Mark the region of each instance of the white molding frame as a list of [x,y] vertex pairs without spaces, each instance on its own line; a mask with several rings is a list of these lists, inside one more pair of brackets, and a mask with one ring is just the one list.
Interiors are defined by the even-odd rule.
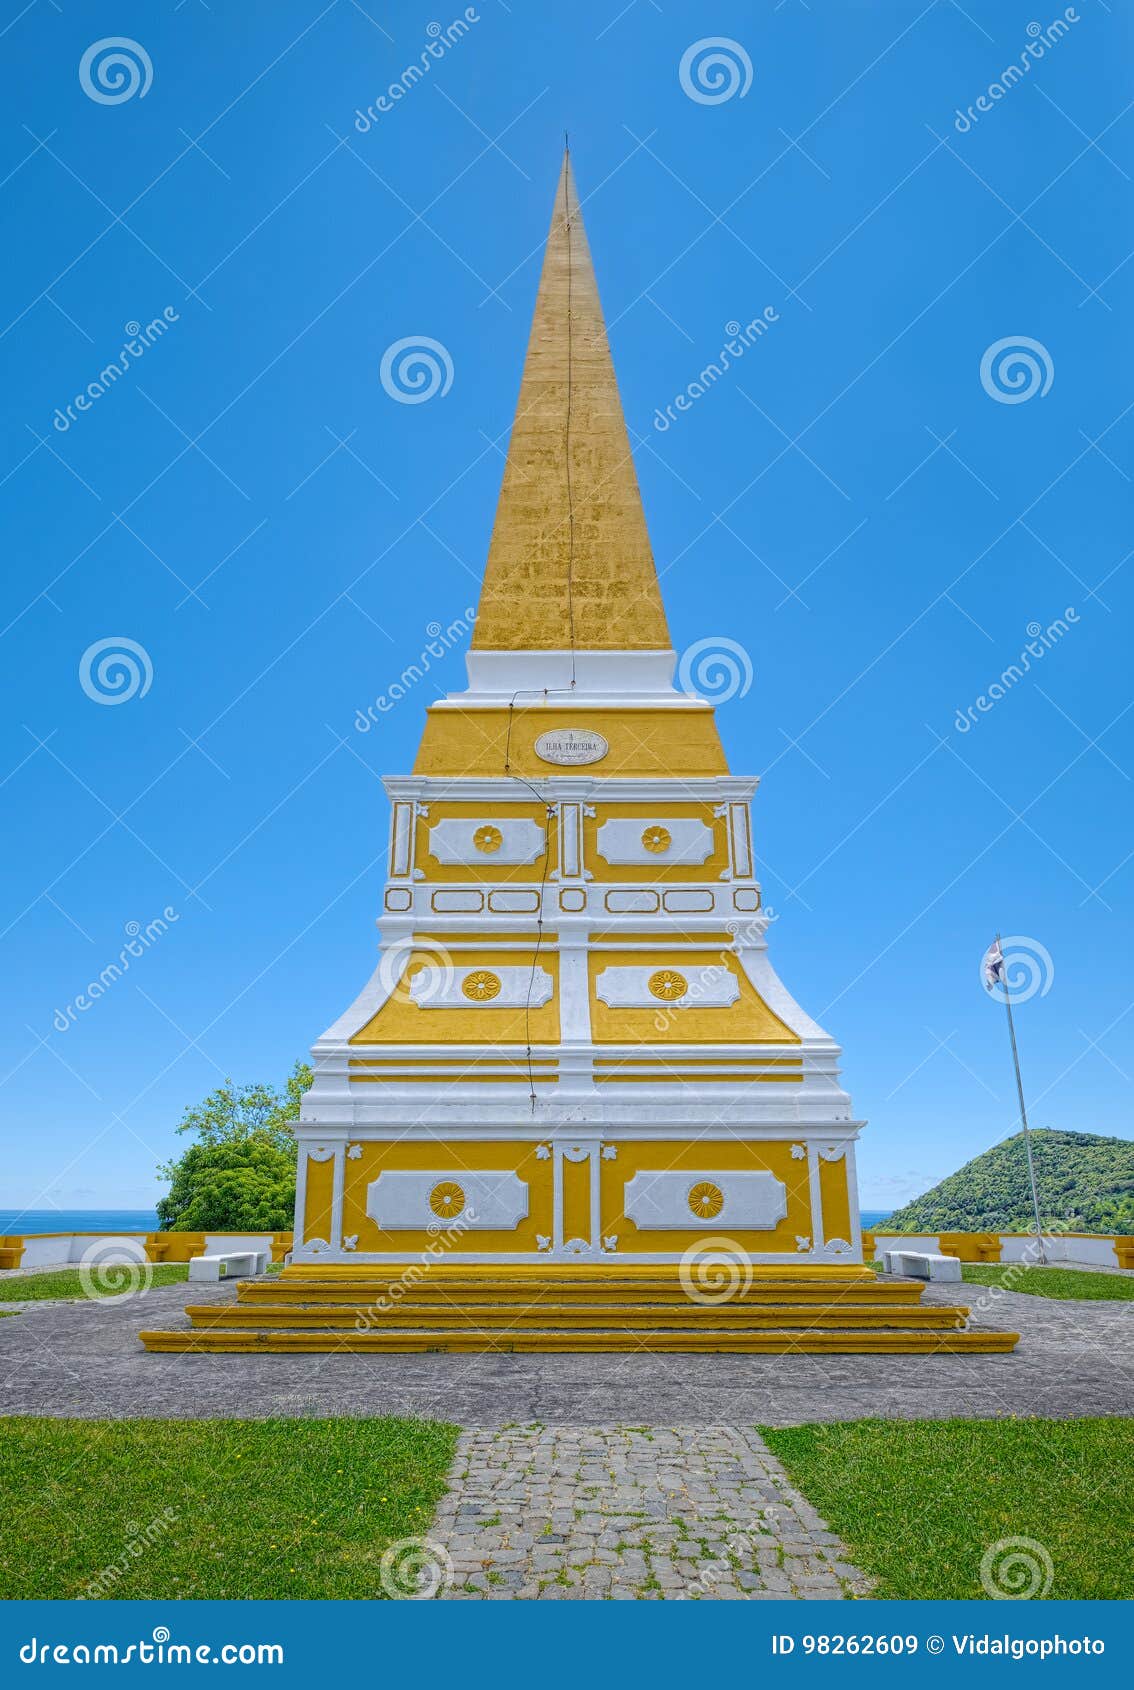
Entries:
[[759,786],[759,778],[724,775],[697,777],[603,776],[599,764],[592,770],[576,768],[557,773],[551,764],[531,781],[512,776],[442,776],[408,775],[383,777],[383,786],[391,803],[476,802],[533,804],[533,783],[549,790],[552,802],[571,800],[587,803],[644,803],[666,805],[678,803],[726,804],[751,802]]
[[[610,866],[656,867],[663,869],[672,865],[683,867],[701,867],[713,853],[716,843],[715,831],[698,817],[666,815],[659,806],[659,812],[648,816],[608,818],[596,830],[596,853]],[[643,843],[643,834],[652,829],[663,829],[670,835],[671,845],[663,852],[653,852]]]

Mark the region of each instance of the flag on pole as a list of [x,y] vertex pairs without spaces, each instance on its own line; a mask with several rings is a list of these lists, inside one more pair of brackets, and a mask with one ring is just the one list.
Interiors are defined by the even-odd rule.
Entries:
[[998,936],[986,952],[982,960],[982,977],[988,990],[1004,984],[1003,975],[1005,960]]

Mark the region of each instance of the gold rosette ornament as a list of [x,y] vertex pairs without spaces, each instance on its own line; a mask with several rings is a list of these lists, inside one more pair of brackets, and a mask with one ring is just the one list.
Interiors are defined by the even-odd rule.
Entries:
[[454,1181],[440,1181],[430,1192],[428,1201],[432,1212],[441,1219],[454,1219],[465,1209],[466,1199],[461,1186]]
[[684,996],[688,989],[688,983],[684,975],[673,969],[661,969],[652,974],[648,981],[648,989],[653,996],[665,1002],[672,1002]]
[[724,1196],[719,1186],[711,1181],[703,1180],[694,1184],[688,1192],[687,1201],[691,1212],[699,1218],[708,1220],[717,1217],[723,1208]]
[[501,830],[493,825],[485,825],[478,828],[473,834],[473,843],[476,850],[485,854],[492,854],[499,850],[503,842],[503,836]]
[[499,976],[489,970],[476,970],[467,975],[462,984],[463,994],[472,1002],[487,1002],[497,997],[500,993],[502,984]]
[[666,827],[659,825],[646,827],[641,836],[641,843],[646,850],[654,854],[662,854],[668,851],[672,843],[672,836]]

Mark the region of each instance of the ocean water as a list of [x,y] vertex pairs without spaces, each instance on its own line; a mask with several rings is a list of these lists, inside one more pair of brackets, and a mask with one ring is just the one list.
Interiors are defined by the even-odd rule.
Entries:
[[111,1210],[76,1211],[54,1210],[0,1210],[0,1234],[24,1235],[42,1233],[91,1232],[155,1232],[158,1227],[156,1212],[152,1210],[115,1211]]
[[[0,1210],[0,1234],[18,1234],[73,1232],[146,1232],[158,1230],[158,1223],[155,1211],[114,1211],[108,1210],[76,1211]],[[861,1217],[863,1227],[871,1231],[887,1219],[890,1211],[863,1210]]]

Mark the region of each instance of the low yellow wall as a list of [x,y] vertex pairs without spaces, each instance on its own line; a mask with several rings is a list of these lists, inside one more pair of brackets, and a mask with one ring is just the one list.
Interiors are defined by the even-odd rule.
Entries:
[[[1033,1233],[972,1233],[948,1232],[933,1234],[927,1232],[915,1235],[921,1237],[938,1237],[940,1254],[956,1257],[964,1263],[1001,1263],[1003,1240],[1034,1237]],[[1060,1232],[1051,1236],[1061,1239],[1088,1238],[1094,1240],[1104,1239],[1114,1244],[1118,1267],[1134,1270],[1134,1235],[1112,1235]],[[868,1261],[876,1256],[876,1231],[863,1232],[864,1255]],[[888,1239],[898,1239],[901,1235],[879,1227],[877,1234]]]
[[[156,1263],[183,1263],[205,1252],[206,1237],[220,1235],[223,1229],[216,1229],[209,1234],[198,1232],[104,1233],[42,1233],[31,1235],[0,1235],[0,1270],[21,1267],[26,1243],[30,1238],[89,1238],[93,1240],[109,1236],[138,1239],[144,1246],[147,1260]],[[293,1234],[289,1232],[275,1232],[271,1236],[271,1260],[278,1263],[292,1247]],[[228,1236],[236,1237],[241,1235],[234,1229],[229,1229]],[[67,1263],[53,1264],[64,1267]]]

